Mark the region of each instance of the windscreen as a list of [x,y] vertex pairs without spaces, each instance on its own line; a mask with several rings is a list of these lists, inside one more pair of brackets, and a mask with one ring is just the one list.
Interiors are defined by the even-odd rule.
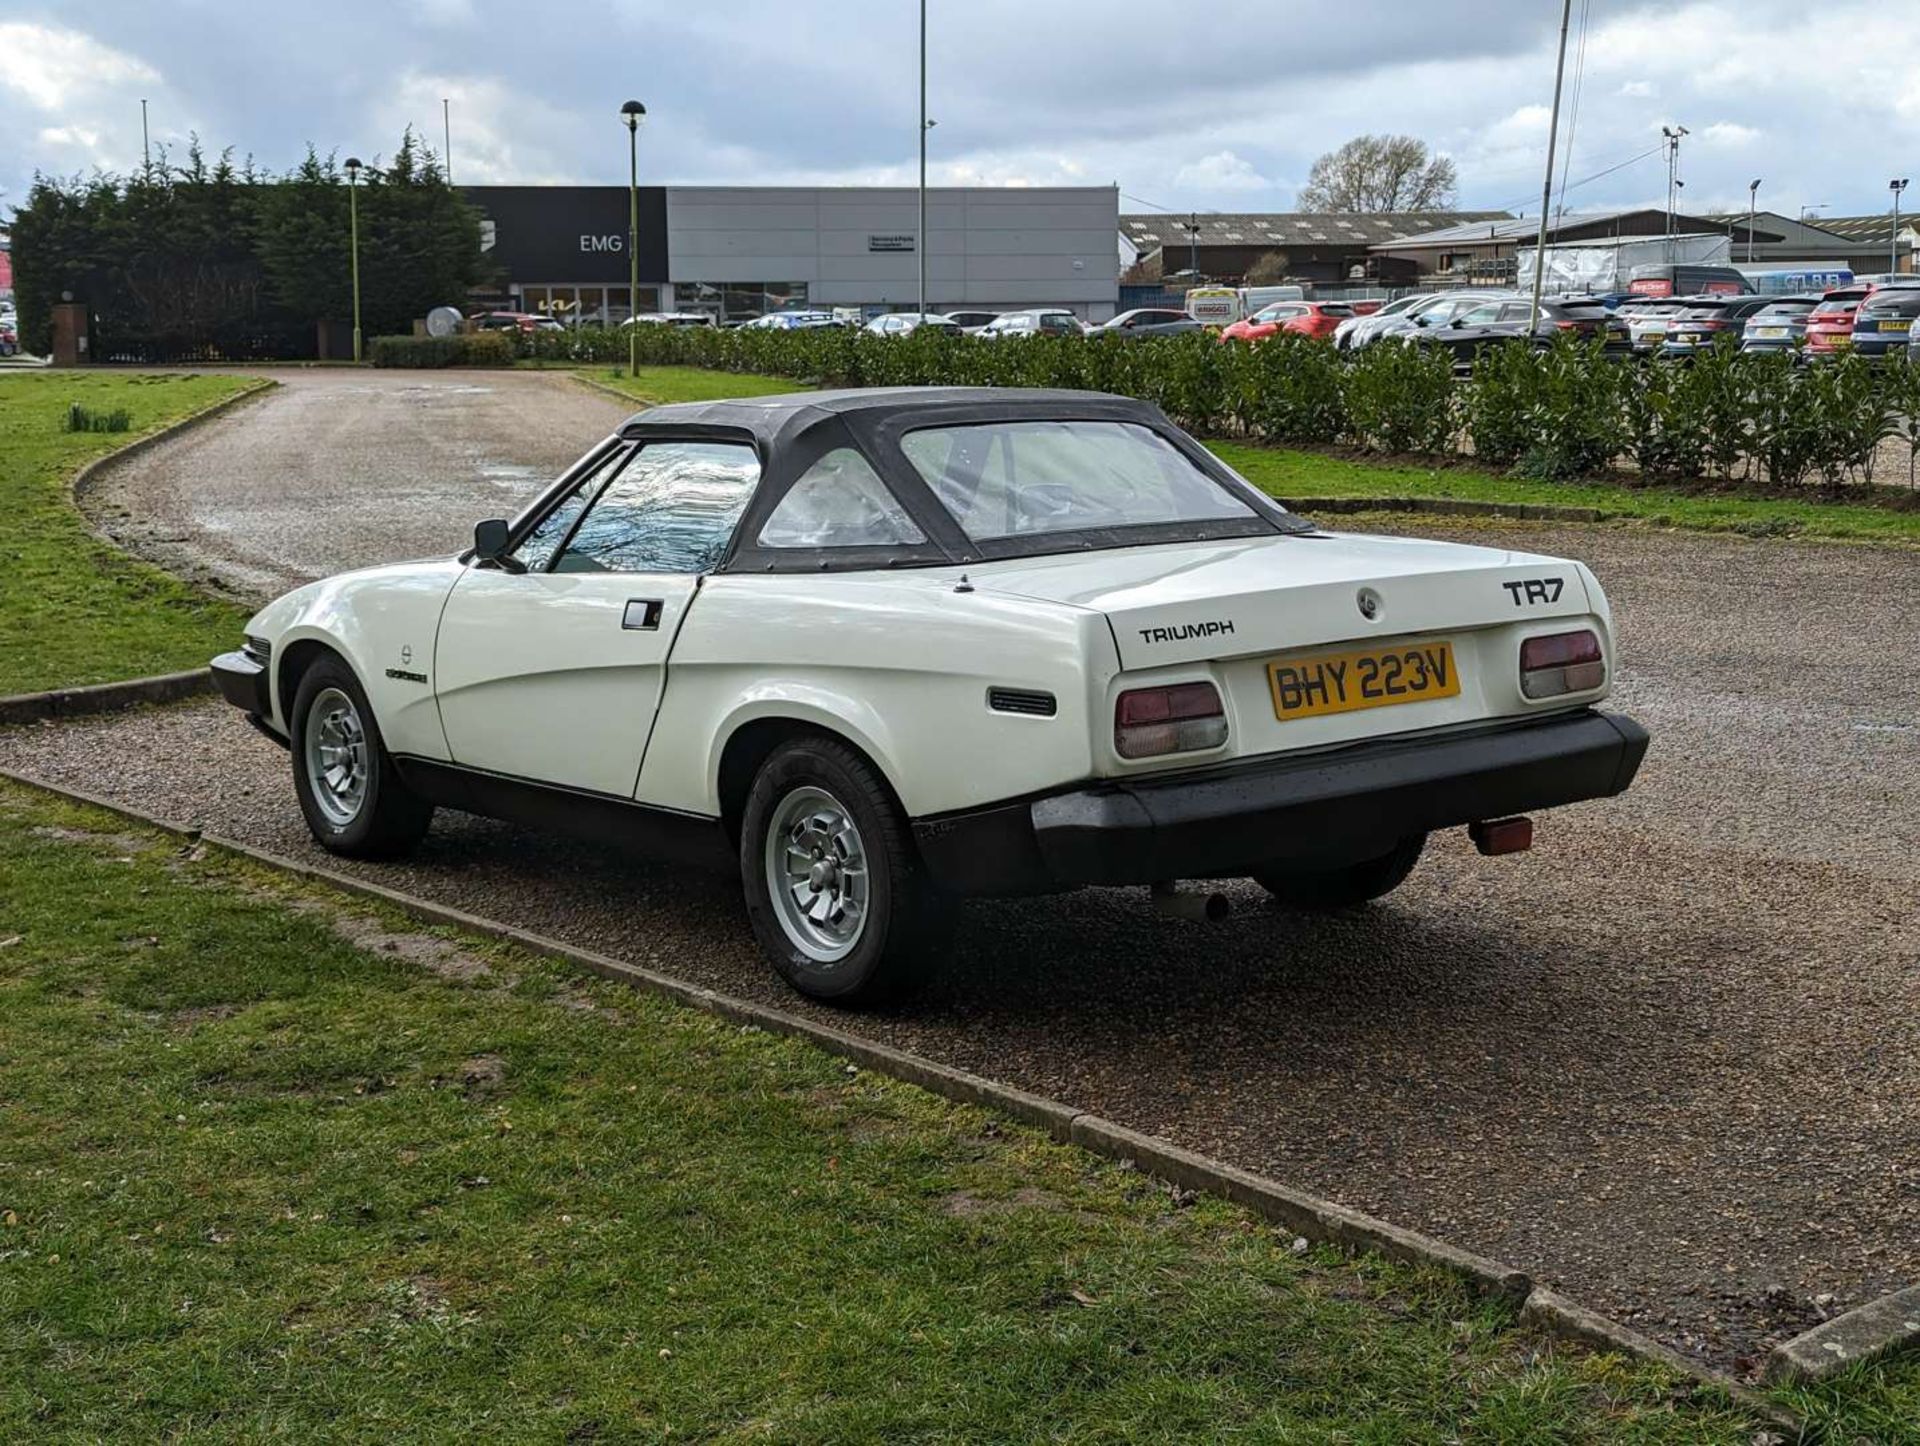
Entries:
[[1133,423],[1102,421],[1007,421],[916,430],[903,437],[901,449],[935,495],[973,541],[1169,524],[1246,521],[1260,515],[1150,428]]

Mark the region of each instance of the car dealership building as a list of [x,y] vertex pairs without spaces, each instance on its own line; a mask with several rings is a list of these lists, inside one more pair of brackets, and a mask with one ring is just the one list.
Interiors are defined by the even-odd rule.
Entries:
[[[866,314],[917,308],[920,247],[917,192],[912,188],[642,187],[639,196],[637,307],[629,292],[629,191],[623,186],[485,186],[462,188],[483,216],[482,245],[495,270],[486,295],[500,305],[562,318],[616,323],[636,311],[701,311],[732,321],[791,306],[856,309]],[[929,188],[925,239],[928,310],[1064,305],[1090,321],[1110,319],[1118,302],[1118,190],[1112,186],[1057,188]]]

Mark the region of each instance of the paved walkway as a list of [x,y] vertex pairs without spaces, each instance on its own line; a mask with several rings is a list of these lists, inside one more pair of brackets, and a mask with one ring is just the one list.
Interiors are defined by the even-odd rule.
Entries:
[[[1235,915],[1212,929],[1157,918],[1140,890],[968,906],[941,981],[910,1009],[834,1022],[1172,1138],[1510,1262],[1659,1338],[1734,1368],[1819,1318],[1920,1278],[1920,670],[1920,553],[1605,529],[1490,526],[1449,533],[1589,559],[1613,595],[1625,663],[1619,702],[1655,734],[1641,781],[1627,797],[1543,815],[1532,855],[1483,861],[1457,835],[1438,840],[1407,886],[1381,905],[1333,919],[1295,918],[1234,885]],[[366,378],[359,374],[295,385],[144,464],[139,495],[163,502],[186,547],[262,587],[378,558],[454,548],[472,518],[502,510],[615,421],[620,408],[550,378]],[[634,857],[444,813],[421,853],[403,864],[359,867],[367,876],[727,990],[801,1008],[757,958],[733,886]],[[316,857],[292,798],[285,756],[216,704],[0,733],[0,761],[297,856]]]

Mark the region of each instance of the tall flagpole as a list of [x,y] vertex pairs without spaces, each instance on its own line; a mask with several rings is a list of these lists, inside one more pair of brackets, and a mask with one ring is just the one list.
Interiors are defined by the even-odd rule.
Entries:
[[1554,171],[1555,152],[1572,0],[1563,0],[1563,10],[1551,114],[1542,202],[1536,252],[1529,321],[1529,337],[1530,341],[1539,324],[1546,263],[1546,251]]

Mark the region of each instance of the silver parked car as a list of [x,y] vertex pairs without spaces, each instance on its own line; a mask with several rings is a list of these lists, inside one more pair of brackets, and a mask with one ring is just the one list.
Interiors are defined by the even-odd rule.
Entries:
[[1363,348],[1375,335],[1388,330],[1395,319],[1436,298],[1434,292],[1414,293],[1392,300],[1375,312],[1347,317],[1336,326],[1331,338],[1336,348],[1343,350]]
[[1669,329],[1691,305],[1714,298],[1689,296],[1630,299],[1617,308],[1616,314],[1627,321],[1633,352],[1644,355],[1658,351],[1664,345]]
[[1455,320],[1489,303],[1513,299],[1518,293],[1510,289],[1481,289],[1475,288],[1436,293],[1398,315],[1381,319],[1380,314],[1368,319],[1382,322],[1362,339],[1356,336],[1349,349],[1358,349],[1386,340],[1410,341],[1416,332],[1447,327]]
[[865,330],[871,334],[894,337],[908,336],[923,328],[959,335],[962,327],[945,315],[898,312],[879,315],[867,323]]
[[1204,330],[1202,324],[1183,311],[1169,308],[1137,308],[1122,313],[1105,323],[1087,327],[1088,336],[1116,336],[1122,338],[1137,338],[1186,334]]
[[1804,343],[1808,316],[1820,302],[1821,297],[1801,295],[1771,298],[1747,318],[1742,332],[1741,347],[1742,351],[1797,351]]
[[1066,336],[1082,336],[1085,329],[1075,314],[1064,308],[1036,308],[1002,314],[976,334],[992,340],[1041,335]]

